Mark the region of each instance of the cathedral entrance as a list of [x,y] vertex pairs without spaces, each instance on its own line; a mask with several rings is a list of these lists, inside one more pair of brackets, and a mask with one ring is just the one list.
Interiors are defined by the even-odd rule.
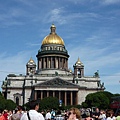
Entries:
[[65,106],[70,105],[77,105],[78,103],[78,91],[58,91],[44,90],[38,90],[34,93],[36,93],[35,97],[36,96],[35,100],[36,99],[41,99],[41,100],[46,97],[51,97],[49,96],[53,97],[56,97],[60,100],[62,100],[62,102]]

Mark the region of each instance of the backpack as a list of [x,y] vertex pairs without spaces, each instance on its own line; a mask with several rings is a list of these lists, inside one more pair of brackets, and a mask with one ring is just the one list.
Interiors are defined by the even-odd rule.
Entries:
[[17,114],[13,114],[11,117],[11,120],[20,120],[20,118],[19,114],[15,113]]

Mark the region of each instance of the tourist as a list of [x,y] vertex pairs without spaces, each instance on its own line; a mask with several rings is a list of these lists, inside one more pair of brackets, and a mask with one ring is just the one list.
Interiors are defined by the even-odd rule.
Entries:
[[120,120],[120,111],[118,111],[117,115],[116,120]]
[[68,120],[81,120],[81,113],[79,109],[77,108],[72,108],[69,110],[68,117],[69,115]]
[[86,118],[83,120],[92,120],[94,119],[90,117],[90,112],[88,111],[84,114],[86,114]]
[[4,111],[0,110],[0,120],[5,120],[5,117],[3,116],[3,112]]
[[39,108],[39,103],[36,101],[34,100],[30,102],[30,110],[26,113],[23,114],[20,120],[44,120],[44,118],[42,114],[37,112]]
[[12,120],[11,119],[13,112],[14,111],[10,110],[8,112],[8,120]]
[[8,120],[8,110],[4,110],[3,116],[5,117],[5,120]]
[[20,117],[20,119],[23,114],[23,110],[22,106],[18,105],[20,106],[17,106],[19,115]]
[[104,110],[100,110],[100,113],[99,120],[106,120],[106,115]]
[[58,110],[54,119],[57,120],[64,120],[64,118],[61,113],[61,110]]
[[92,116],[94,119],[94,120],[98,120],[100,115],[100,113],[99,108],[96,108],[95,111]]
[[46,115],[44,110],[42,110],[41,113],[45,119],[45,115]]
[[106,120],[116,120],[116,117],[114,115],[114,111],[112,109],[108,109],[106,112]]
[[14,112],[11,117],[11,120],[20,120],[20,117],[18,108],[15,108]]
[[47,112],[45,116],[45,119],[47,120],[51,120],[51,115],[50,110],[47,110]]
[[66,109],[64,115],[64,120],[67,120],[68,118],[68,113],[69,113]]
[[55,114],[55,112],[52,108],[51,115],[51,119],[54,120]]

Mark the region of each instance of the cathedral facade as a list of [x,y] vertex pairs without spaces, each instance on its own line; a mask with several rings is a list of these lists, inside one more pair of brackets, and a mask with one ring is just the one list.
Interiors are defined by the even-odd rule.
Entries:
[[74,71],[68,69],[68,62],[69,56],[63,40],[60,36],[58,36],[56,32],[56,28],[54,24],[49,28],[51,29],[50,34],[45,37],[42,42],[41,47],[38,51],[37,56],[36,54],[37,60],[37,64],[31,57],[30,59],[26,65],[26,75],[22,75],[22,74],[18,75],[12,74],[7,75],[7,76],[3,82],[2,87],[2,92],[6,99],[10,99],[12,100],[19,105],[22,105],[26,103],[30,100],[41,100],[46,97],[52,96],[53,97],[57,97],[65,106],[68,105],[76,105],[80,104],[85,101],[85,97],[90,93],[93,93],[99,91],[103,91],[105,88],[103,83],[102,85],[99,77],[99,73],[98,75],[97,71],[95,75],[90,77],[84,76],[84,64],[80,61],[79,57],[78,59],[73,66]]

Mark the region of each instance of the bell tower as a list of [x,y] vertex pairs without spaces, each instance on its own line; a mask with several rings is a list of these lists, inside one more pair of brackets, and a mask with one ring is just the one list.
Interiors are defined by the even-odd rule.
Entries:
[[74,70],[74,78],[79,78],[84,77],[84,66],[82,62],[81,62],[79,58],[78,58],[77,62],[76,62],[74,66],[73,64]]
[[30,59],[26,65],[26,75],[31,75],[35,74],[36,70],[36,64],[32,58],[30,58]]

